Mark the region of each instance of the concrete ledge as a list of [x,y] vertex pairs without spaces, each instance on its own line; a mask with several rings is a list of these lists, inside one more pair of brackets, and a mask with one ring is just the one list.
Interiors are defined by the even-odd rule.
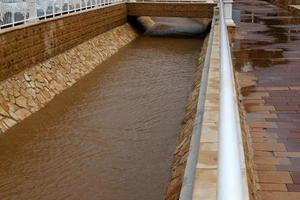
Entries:
[[[218,155],[219,147],[218,149],[219,139],[219,105],[220,71],[219,73],[220,59],[220,51],[219,53],[220,44],[219,40],[220,36],[220,27],[217,22],[212,28],[213,32],[210,61],[208,76],[207,86],[202,124],[201,125],[201,129],[198,153],[198,158],[196,168],[195,180],[194,184],[192,200],[214,200],[218,197],[216,195],[217,193]],[[242,174],[244,186],[244,200],[249,200],[248,181],[248,175],[246,169],[246,163],[244,155],[244,150],[242,134],[240,130],[239,140],[242,169]],[[240,119],[236,120],[240,123]]]
[[213,9],[216,5],[217,4],[197,3],[176,3],[172,2],[168,3],[161,2],[149,3],[151,2],[146,3],[130,2],[128,3],[127,4],[127,11],[129,16],[150,16],[173,17],[182,17],[205,18],[212,18],[213,14]]

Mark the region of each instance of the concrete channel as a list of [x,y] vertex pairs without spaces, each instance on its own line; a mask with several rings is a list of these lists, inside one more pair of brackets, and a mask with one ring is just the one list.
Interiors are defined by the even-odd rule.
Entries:
[[[14,75],[3,71],[2,76],[0,101],[1,99],[0,170],[0,199],[103,199],[107,200],[124,199],[145,199],[150,200],[168,198],[170,175],[170,167],[178,168],[182,175],[185,171],[174,163],[173,153],[179,141],[183,138],[183,125],[194,110],[188,106],[198,104],[194,94],[200,82],[207,43],[207,21],[201,25],[198,20],[183,18],[156,18],[149,22],[154,26],[143,35],[129,24],[118,26],[64,52],[28,68],[18,69]],[[177,188],[176,195],[181,190]]]

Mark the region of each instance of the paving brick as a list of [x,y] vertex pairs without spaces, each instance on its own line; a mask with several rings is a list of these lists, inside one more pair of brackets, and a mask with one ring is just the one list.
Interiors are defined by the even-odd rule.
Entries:
[[255,163],[255,170],[262,171],[273,171],[277,170],[277,169],[276,165],[268,164],[259,164]]
[[285,143],[285,148],[286,146],[287,151],[295,152],[296,151],[300,151],[300,143]]
[[259,164],[263,164],[278,165],[290,165],[291,163],[289,159],[287,158],[278,157],[270,156],[255,156],[254,159],[255,163]]
[[265,87],[265,90],[269,91],[273,91],[271,90],[276,91],[283,91],[288,90],[291,88],[284,86],[286,87],[282,86],[284,87]]
[[276,168],[277,170],[282,171],[291,171],[289,172],[295,171],[299,171],[300,173],[300,166],[290,165],[277,165]]
[[291,172],[291,175],[294,183],[299,184],[300,184],[300,172]]
[[248,121],[248,125],[252,128],[254,127],[263,128],[277,128],[277,127],[276,123],[272,122],[266,122],[252,121]]
[[252,142],[253,141],[255,143],[276,143],[277,141],[277,139],[275,138],[269,138],[262,137],[258,138],[253,138]]
[[286,187],[287,185],[287,190],[290,192],[300,192],[300,184],[287,184]]
[[300,192],[275,192],[271,191],[273,192],[268,192],[262,191],[264,192],[258,192],[258,196],[259,195],[261,200],[288,200],[286,199],[291,200],[299,200],[300,198]]
[[300,152],[274,152],[274,155],[277,157],[293,157],[300,158]]
[[261,183],[260,185],[260,189],[264,191],[287,191],[287,188],[285,184],[273,184]]
[[291,177],[290,173],[286,172],[272,171],[259,171],[257,172],[258,176],[258,181],[262,183],[293,183],[293,181]]
[[263,105],[259,106],[248,106],[247,105],[246,110],[250,112],[265,111],[275,111],[275,110],[274,106],[268,106]]
[[273,152],[269,151],[255,151],[253,152],[254,156],[260,156],[269,157],[273,157],[274,156]]
[[260,132],[256,131],[253,131],[249,134],[251,134],[253,138],[257,138],[255,137],[259,138],[263,137],[268,138],[278,138],[278,135],[275,133]]
[[273,143],[253,143],[253,149],[256,150],[274,151],[286,151],[286,149],[284,145],[283,144]]
[[292,157],[291,159],[290,157],[290,160],[292,164],[293,165],[300,166],[300,158],[296,157]]

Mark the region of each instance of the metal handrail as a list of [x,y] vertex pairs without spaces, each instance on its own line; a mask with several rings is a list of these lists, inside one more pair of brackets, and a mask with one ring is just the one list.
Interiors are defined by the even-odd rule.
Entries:
[[220,101],[219,133],[219,142],[218,165],[217,197],[217,200],[244,200],[244,192],[241,167],[241,160],[240,151],[238,118],[236,106],[237,106],[234,84],[234,80],[232,62],[229,47],[229,42],[226,23],[225,25],[224,6],[223,1],[220,0],[219,4],[220,32],[220,95],[219,93]]

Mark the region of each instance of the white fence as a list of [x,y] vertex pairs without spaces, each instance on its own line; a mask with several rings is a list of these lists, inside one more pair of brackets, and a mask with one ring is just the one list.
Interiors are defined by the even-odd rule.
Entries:
[[121,2],[124,0],[0,0],[0,28],[8,27],[26,23],[29,22],[33,22],[37,20],[59,16],[61,15],[80,11],[97,7],[101,7]]

